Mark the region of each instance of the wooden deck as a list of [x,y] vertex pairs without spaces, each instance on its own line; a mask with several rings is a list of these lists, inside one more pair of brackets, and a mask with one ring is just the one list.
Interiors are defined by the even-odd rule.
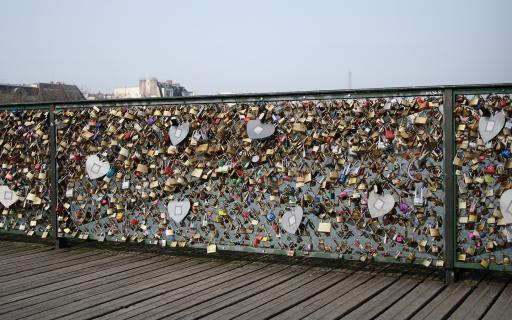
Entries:
[[428,319],[511,319],[512,285],[508,274],[488,273],[465,273],[456,285],[446,286],[442,281],[442,271],[420,267],[375,264],[365,265],[357,263],[259,255],[228,254],[203,256],[191,254],[174,254],[158,252],[140,252],[112,249],[98,249],[81,246],[58,250],[39,244],[0,241],[0,319],[224,319]]

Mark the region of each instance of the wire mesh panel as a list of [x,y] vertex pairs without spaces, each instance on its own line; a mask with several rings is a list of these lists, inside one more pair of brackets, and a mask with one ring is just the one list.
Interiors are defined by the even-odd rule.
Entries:
[[7,231],[24,233],[30,236],[38,235],[46,239],[51,229],[49,191],[49,145],[48,110],[8,110],[0,111],[0,128],[1,132],[0,141],[1,150],[0,157],[1,168],[0,175],[0,231]]
[[512,107],[510,96],[503,93],[498,94],[489,91],[484,94],[456,94],[456,102],[454,113],[456,124],[456,156],[453,163],[456,168],[458,198],[457,207],[457,266],[461,267],[473,265],[483,267],[509,268],[512,251],[511,245],[512,239],[512,196],[510,176],[510,171],[512,167],[511,136],[512,121],[510,114]]
[[278,101],[120,107],[95,107],[61,108],[56,113],[59,177],[58,193],[59,233],[63,236],[100,240],[142,242],[174,247],[205,247],[209,253],[221,249],[360,259],[379,259],[442,266],[444,249],[442,236],[444,219],[442,101],[440,96]]

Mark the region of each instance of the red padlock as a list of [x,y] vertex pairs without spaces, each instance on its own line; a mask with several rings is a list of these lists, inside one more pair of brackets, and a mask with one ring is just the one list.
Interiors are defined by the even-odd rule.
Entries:
[[391,129],[385,129],[385,137],[386,139],[391,141],[392,140],[395,138],[395,134],[393,130]]
[[132,131],[128,131],[123,135],[122,139],[126,141],[130,140],[134,135],[134,132]]
[[138,219],[134,218],[133,217],[130,221],[131,225],[134,225],[132,226],[138,225]]
[[173,170],[172,167],[168,166],[167,165],[164,169],[164,174],[167,176],[169,176],[173,174]]
[[502,99],[499,100],[499,103],[500,107],[504,108],[505,107],[508,105],[508,101],[502,98]]
[[484,170],[486,174],[495,174],[496,172],[496,166],[494,165],[489,165],[484,169],[486,170]]

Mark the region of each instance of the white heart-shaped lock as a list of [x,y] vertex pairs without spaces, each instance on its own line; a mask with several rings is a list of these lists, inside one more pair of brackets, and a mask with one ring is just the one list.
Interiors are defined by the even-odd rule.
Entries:
[[167,208],[168,212],[168,216],[177,223],[179,223],[185,218],[188,213],[190,209],[190,201],[187,199],[183,201],[170,201],[168,204]]
[[6,186],[0,186],[0,202],[3,206],[7,208],[9,207],[17,201],[18,201],[18,197],[15,192]]
[[275,128],[274,125],[270,124],[262,124],[260,120],[258,119],[256,120],[251,120],[247,123],[246,130],[247,128],[247,133],[250,139],[262,139],[266,138],[270,136],[275,132]]
[[187,136],[188,135],[190,126],[189,123],[184,123],[178,126],[171,126],[169,129],[169,136],[172,144],[175,146],[182,142]]
[[395,204],[395,200],[391,194],[379,194],[373,190],[369,192],[368,202],[368,206],[371,217],[375,218],[383,216],[388,213],[392,210]]
[[90,179],[97,179],[106,175],[110,168],[110,163],[107,161],[101,161],[97,155],[92,155],[87,157],[86,164],[86,171]]
[[281,224],[284,230],[291,234],[295,234],[299,227],[301,223],[303,215],[303,211],[302,207],[298,206],[294,206],[284,214],[281,220]]
[[511,224],[512,222],[512,189],[510,189],[504,192],[503,192],[500,198],[500,210],[502,214],[503,218],[505,224]]
[[505,115],[503,112],[499,112],[490,117],[481,117],[479,121],[479,132],[482,139],[484,143],[488,142],[498,135],[503,128],[505,124]]

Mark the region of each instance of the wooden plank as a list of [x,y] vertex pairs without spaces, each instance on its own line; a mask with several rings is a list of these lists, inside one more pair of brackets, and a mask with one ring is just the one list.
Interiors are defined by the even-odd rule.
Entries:
[[476,319],[481,319],[491,307],[496,299],[497,300],[507,283],[503,278],[503,275],[498,275],[497,272],[494,276],[486,279],[478,285],[458,308],[451,314],[450,319],[460,320],[461,319],[467,320]]
[[[41,290],[41,287],[36,289],[38,293],[34,295],[31,291],[19,293],[10,296],[2,298],[3,302],[0,306],[0,315],[9,312],[29,306],[32,308],[41,303],[48,305],[57,305],[64,302],[69,299],[72,299],[75,294],[105,283],[109,283],[127,278],[139,272],[146,271],[153,266],[147,266],[152,263],[145,260],[141,261],[136,261],[129,263],[124,263],[120,266],[111,267],[104,270],[103,276],[86,282],[85,284],[87,288],[85,290],[77,284],[66,286],[64,281],[52,286],[52,288],[46,288],[46,290]],[[5,301],[7,297],[10,301]],[[144,265],[147,269],[143,269]],[[100,274],[101,271],[95,274]]]
[[22,256],[29,256],[37,252],[50,251],[53,249],[49,248],[43,247],[45,248],[37,248],[17,249],[19,248],[8,250],[10,251],[3,252],[2,256],[2,260],[5,259],[18,258]]
[[306,319],[337,319],[349,313],[366,302],[397,281],[400,277],[396,274],[381,274],[383,275],[378,275],[373,279],[364,283],[350,291],[349,293],[335,299],[314,312],[303,318]]
[[3,258],[0,262],[0,267],[6,267],[11,264],[17,262],[23,262],[29,264],[37,264],[40,260],[44,261],[50,259],[53,255],[57,254],[62,255],[70,255],[70,252],[60,252],[53,250],[48,250],[46,251],[38,252],[28,255],[18,256],[14,255],[8,258]]
[[84,256],[90,256],[98,254],[98,253],[94,251],[84,253],[79,253],[59,252],[54,255],[39,257],[41,256],[35,257],[34,261],[31,260],[18,263],[15,269],[3,268],[3,272],[0,275],[0,281],[14,273],[32,270],[36,269],[35,270],[36,273],[39,268],[50,266],[54,266],[54,268],[57,268],[65,262],[74,260]]
[[46,263],[42,262],[39,264],[25,264],[24,261],[15,263],[7,268],[5,268],[6,272],[0,276],[0,283],[35,275],[39,275],[43,273],[55,271],[55,270],[75,261],[86,261],[99,254],[100,253],[92,251],[87,253],[75,254],[76,255],[68,254],[63,256],[59,255],[52,255],[46,258]]
[[219,272],[225,272],[231,270],[234,266],[225,266],[227,263],[217,262],[204,262],[205,260],[196,259],[191,267],[175,269],[171,267],[161,270],[163,274],[148,281],[139,282],[135,284],[124,286],[121,282],[118,287],[103,295],[97,296],[92,296],[46,311],[31,315],[28,319],[52,319],[60,317],[63,319],[85,319],[105,314],[169,291],[187,284],[201,280]]
[[139,283],[143,281],[147,281],[155,277],[160,276],[162,271],[171,270],[175,268],[185,268],[197,264],[194,261],[182,259],[180,260],[176,259],[175,263],[169,263],[169,261],[151,262],[151,264],[141,268],[133,268],[128,271],[115,274],[114,277],[101,278],[75,286],[64,288],[41,295],[36,296],[29,299],[14,302],[0,308],[0,313],[2,318],[21,317],[25,317],[37,312],[47,311],[63,305],[91,297],[105,294],[120,287],[120,282],[124,286]]
[[4,246],[0,247],[0,252],[1,252],[5,249],[18,249],[27,250],[35,248],[47,248],[51,249],[54,247],[44,244],[36,243],[16,242],[4,242]]
[[390,307],[375,319],[388,320],[408,319],[431,300],[446,287],[444,283],[441,279],[441,274],[435,274],[424,281]]
[[130,319],[134,320],[139,318],[148,319],[165,316],[169,314],[173,314],[190,306],[215,297],[215,292],[221,288],[224,292],[238,288],[251,281],[256,281],[268,275],[273,272],[277,272],[287,267],[283,265],[269,265],[265,263],[255,262],[242,267],[181,288],[153,298],[149,299],[98,318],[103,320],[112,319]]
[[51,248],[53,247],[45,244],[35,243],[20,242],[4,241],[0,240],[0,249],[7,248],[21,248],[25,249],[32,248],[40,248],[44,247]]
[[232,305],[205,316],[204,319],[231,319],[251,310],[253,308],[266,303],[298,288],[320,277],[329,271],[324,268],[315,267],[303,272],[292,278],[284,282],[265,291],[238,302]]
[[286,268],[280,271],[272,273],[259,280],[245,284],[238,288],[228,291],[223,287],[210,293],[206,292],[202,300],[197,303],[189,302],[185,304],[186,308],[178,312],[173,312],[172,315],[168,315],[169,310],[164,314],[175,319],[196,319],[222,309],[249,298],[283,283],[292,278],[297,276],[305,271],[303,266],[286,266]]
[[457,283],[457,284],[448,286],[426,305],[414,315],[414,319],[447,319],[450,314],[457,308],[460,302],[464,300],[471,291],[473,286],[467,284]]
[[288,309],[323,291],[348,277],[351,274],[343,270],[331,270],[330,272],[290,292],[268,302],[264,304],[257,306],[249,311],[236,318],[239,319],[243,319],[247,320],[254,319],[267,319]]
[[[173,265],[177,267],[184,266],[184,264],[179,265],[177,264],[185,262],[191,263],[188,259],[176,258],[172,263],[168,261],[156,261],[153,259],[146,259],[143,264],[142,261],[137,261],[135,266],[129,263],[128,264],[116,265],[104,269],[94,273],[75,278],[26,291],[2,298],[5,302],[6,306],[0,306],[0,311],[9,308],[8,312],[13,309],[8,306],[15,302],[25,303],[26,302],[35,304],[39,302],[44,302],[47,297],[49,299],[55,296],[65,301],[69,298],[81,297],[88,294],[92,294],[90,289],[95,288],[94,294],[98,294],[99,292],[112,290],[116,286],[108,285],[121,279],[129,278],[128,280],[124,280],[122,284],[134,283],[142,279],[150,279],[153,271]],[[61,295],[66,294],[66,296]]]
[[512,300],[512,283],[509,283],[505,288],[497,299],[492,306],[484,316],[483,320],[506,319],[510,319]]
[[402,277],[396,282],[358,308],[343,317],[343,319],[354,320],[373,319],[413,289],[423,281],[432,273],[429,269],[417,270],[418,273],[408,274]]
[[312,313],[338,298],[346,294],[352,290],[365,283],[372,280],[379,272],[384,270],[390,266],[388,265],[367,265],[347,278],[318,294],[313,296],[282,313],[274,316],[273,319],[297,319],[297,315],[306,316]]
[[52,272],[47,272],[40,274],[26,277],[23,283],[17,280],[2,282],[2,291],[0,291],[0,297],[23,291],[32,289],[34,287],[40,286],[65,280],[79,276],[87,273],[91,273],[103,269],[106,263],[115,263],[118,261],[123,259],[123,255],[114,256],[110,256],[107,254],[101,254],[103,255],[98,255],[68,262],[66,266]]
[[141,290],[137,287],[138,291],[118,299],[113,298],[114,306],[110,303],[105,303],[105,301],[98,301],[99,304],[82,311],[75,313],[71,316],[62,318],[65,319],[88,319],[91,315],[97,317],[129,306],[154,297],[173,291],[179,290],[183,287],[200,283],[201,281],[209,278],[221,273],[231,273],[234,269],[238,268],[246,262],[237,261],[221,265],[214,266],[192,276],[186,274],[186,270],[182,279],[173,280],[171,285],[157,286],[147,290]]

